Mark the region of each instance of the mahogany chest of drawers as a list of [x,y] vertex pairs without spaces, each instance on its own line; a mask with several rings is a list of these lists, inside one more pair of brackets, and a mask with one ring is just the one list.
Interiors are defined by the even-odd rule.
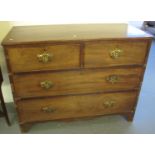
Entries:
[[2,46],[3,44],[7,62],[12,90],[19,118],[19,123],[22,131],[25,132],[32,123],[53,120],[59,120],[99,116],[111,114],[118,114],[126,116],[127,120],[132,121],[138,99],[151,42],[151,36],[135,28],[130,27],[125,24],[84,24],[82,25],[74,25],[30,26],[13,27],[3,41]]

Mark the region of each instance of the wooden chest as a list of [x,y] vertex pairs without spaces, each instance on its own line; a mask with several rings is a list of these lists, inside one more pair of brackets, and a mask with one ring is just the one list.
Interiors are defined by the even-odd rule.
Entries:
[[110,114],[120,114],[126,116],[127,120],[132,121],[134,115],[139,94],[146,65],[151,41],[151,36],[135,28],[133,28],[124,24],[85,24],[81,25],[69,25],[37,26],[29,26],[13,27],[2,43],[5,52],[14,99],[17,108],[21,130],[25,132],[32,123],[53,120],[59,120],[97,116],[100,116]]

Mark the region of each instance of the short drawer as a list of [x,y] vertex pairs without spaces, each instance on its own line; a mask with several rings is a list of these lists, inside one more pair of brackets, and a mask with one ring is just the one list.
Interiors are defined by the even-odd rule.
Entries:
[[15,93],[16,97],[29,97],[50,96],[60,95],[77,94],[92,93],[99,92],[123,90],[130,89],[134,89],[139,87],[142,71],[143,73],[143,68],[138,67],[136,68],[112,69],[100,69],[94,70],[86,69],[88,70],[62,72],[44,73],[27,74],[21,75],[14,75],[13,78],[15,89]]
[[131,65],[142,65],[144,62],[146,56],[147,48],[147,41],[143,40],[142,41],[132,40],[123,40],[121,41],[101,41],[97,43],[90,42],[85,44],[85,48],[84,53],[85,57],[84,58],[84,63],[86,68],[103,67],[108,66],[112,66]]
[[14,72],[23,72],[39,70],[50,70],[69,69],[78,68],[80,64],[79,59],[79,54],[80,48],[78,44],[65,44],[61,45],[54,45],[36,46],[32,47],[28,46],[20,47],[12,47],[7,49],[8,53],[9,61],[11,69]]
[[38,99],[28,100],[18,101],[17,103],[19,114],[20,122],[23,123],[37,121],[52,120],[70,118],[77,118],[81,117],[90,116],[121,113],[130,112],[132,111],[136,102],[137,94],[136,92],[127,92],[123,93],[118,93],[96,94],[90,95],[70,96],[56,97],[45,99]]

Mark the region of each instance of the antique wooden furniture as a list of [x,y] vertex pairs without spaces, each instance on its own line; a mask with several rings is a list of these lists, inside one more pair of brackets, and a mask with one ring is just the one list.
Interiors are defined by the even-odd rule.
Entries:
[[147,61],[151,40],[151,36],[142,31],[124,24],[84,24],[82,25],[78,25],[28,26],[14,27],[4,39],[2,44],[4,48],[9,71],[9,75],[13,94],[18,113],[21,130],[24,131],[33,123],[51,120],[60,120],[104,115],[111,114],[120,114],[126,116],[127,120],[132,121],[134,115],[137,102]]
[[0,117],[5,117],[6,121],[9,126],[11,125],[9,119],[7,111],[4,100],[1,88],[3,80],[1,69],[0,67],[0,100],[2,111],[0,111]]

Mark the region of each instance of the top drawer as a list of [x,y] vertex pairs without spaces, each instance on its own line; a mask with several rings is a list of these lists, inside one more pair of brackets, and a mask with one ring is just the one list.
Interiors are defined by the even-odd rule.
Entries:
[[90,42],[86,43],[85,46],[85,67],[89,68],[90,67],[95,67],[114,66],[139,64],[143,64],[144,62],[147,50],[147,41],[143,40],[140,41],[136,40],[130,40],[114,41],[110,40],[108,41],[101,41],[96,43]]
[[79,66],[79,58],[80,52],[79,54],[80,48],[79,44],[65,44],[63,45],[59,45],[39,46],[35,46],[31,47],[27,46],[23,47],[12,47],[7,49],[8,53],[9,60],[11,69],[13,72],[23,72],[39,70],[50,70],[69,69],[78,68]]

